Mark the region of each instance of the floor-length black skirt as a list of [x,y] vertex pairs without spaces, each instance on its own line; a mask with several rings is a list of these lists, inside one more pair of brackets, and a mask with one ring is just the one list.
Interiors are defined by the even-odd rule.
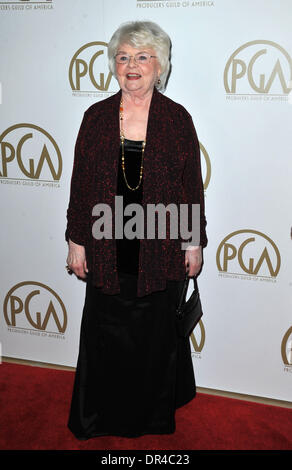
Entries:
[[86,295],[81,326],[79,352],[68,427],[79,440],[105,435],[135,437],[146,434],[169,434],[175,432],[175,410],[195,397],[196,389],[189,338],[183,339],[177,337],[175,326],[175,310],[183,281],[167,281],[166,289],[137,299],[137,276],[123,273],[119,273],[121,292],[117,295],[106,295],[87,281]]

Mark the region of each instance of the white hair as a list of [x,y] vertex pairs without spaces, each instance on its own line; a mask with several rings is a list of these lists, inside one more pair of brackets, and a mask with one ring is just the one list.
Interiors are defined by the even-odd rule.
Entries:
[[108,51],[109,69],[116,78],[116,67],[115,56],[120,45],[124,44],[128,44],[136,48],[146,47],[154,50],[157,56],[161,68],[160,83],[155,84],[159,90],[164,91],[170,68],[170,56],[171,42],[169,36],[156,23],[148,21],[133,21],[131,22],[124,23],[115,31],[108,45]]

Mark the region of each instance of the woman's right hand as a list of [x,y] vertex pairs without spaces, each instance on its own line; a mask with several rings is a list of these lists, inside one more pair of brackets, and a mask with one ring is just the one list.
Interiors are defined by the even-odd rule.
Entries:
[[79,245],[75,243],[69,239],[69,250],[67,258],[67,264],[70,269],[75,273],[75,275],[81,278],[85,279],[88,272],[86,260],[85,250],[84,246]]

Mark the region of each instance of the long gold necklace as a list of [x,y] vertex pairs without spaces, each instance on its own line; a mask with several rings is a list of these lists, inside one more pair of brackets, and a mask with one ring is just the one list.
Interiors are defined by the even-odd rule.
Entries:
[[124,180],[127,187],[129,189],[133,191],[137,190],[140,186],[142,181],[143,173],[144,149],[145,150],[146,141],[144,140],[142,144],[142,149],[141,164],[140,168],[139,181],[136,187],[131,187],[128,182],[126,177],[125,166],[124,144],[125,136],[124,138],[123,125],[123,100],[121,97],[120,106],[120,135],[122,151],[122,168]]

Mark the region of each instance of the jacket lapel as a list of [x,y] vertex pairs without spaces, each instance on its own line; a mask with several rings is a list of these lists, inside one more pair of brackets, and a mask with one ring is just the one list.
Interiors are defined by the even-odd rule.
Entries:
[[157,177],[161,163],[159,149],[157,142],[159,139],[159,134],[160,124],[159,120],[161,115],[160,108],[161,106],[160,93],[154,88],[151,102],[149,110],[146,138],[146,144],[144,156],[143,181],[143,202],[145,203],[150,202],[154,195],[155,189],[157,189]]

